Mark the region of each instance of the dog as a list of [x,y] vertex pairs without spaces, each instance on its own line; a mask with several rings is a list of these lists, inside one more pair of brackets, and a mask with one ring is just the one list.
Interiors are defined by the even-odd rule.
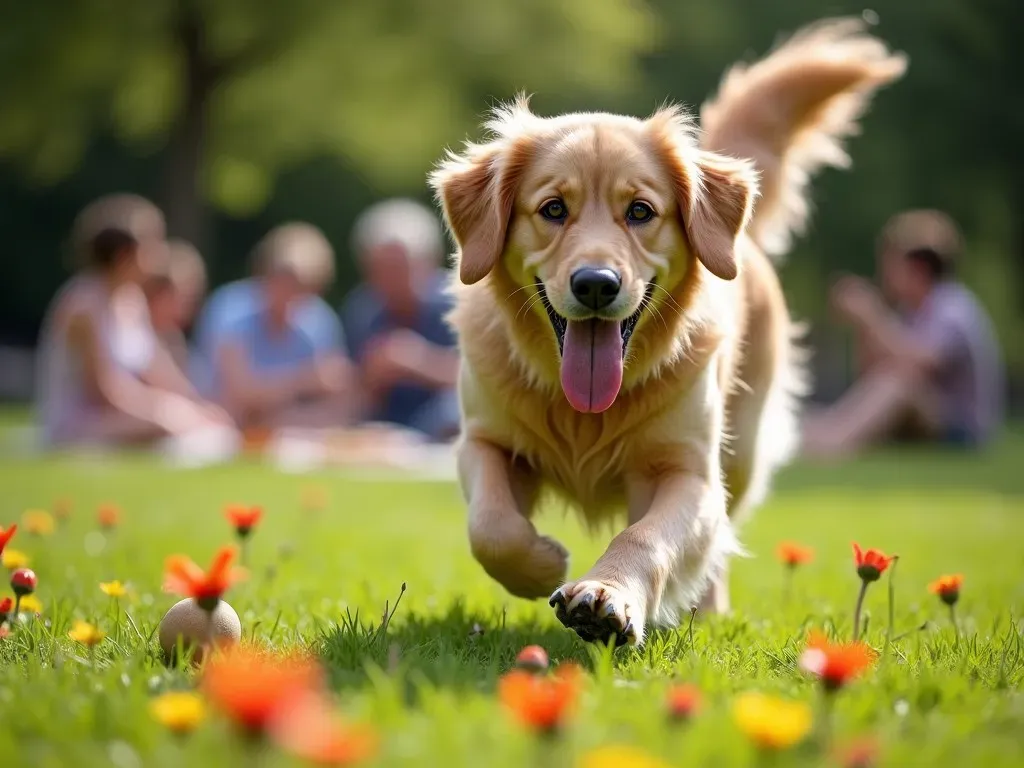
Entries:
[[[643,119],[597,112],[543,118],[532,113],[525,96],[495,110],[486,140],[446,154],[429,178],[457,248],[452,322],[462,351],[459,390],[463,426],[456,450],[459,482],[468,508],[468,534],[473,556],[510,594],[525,598],[548,597],[560,621],[586,641],[641,645],[649,626],[675,626],[689,610],[727,611],[727,560],[742,551],[734,531],[737,521],[764,498],[771,478],[797,447],[797,408],[803,385],[802,349],[773,265],[808,221],[808,180],[819,168],[850,164],[843,147],[876,90],[902,76],[907,62],[853,19],[831,19],[806,27],[752,66],[734,65],[701,111],[701,131],[681,108],[666,107]],[[549,495],[572,507],[591,527],[626,517],[626,524],[582,578],[566,582],[569,558],[565,547],[538,532],[530,518]]]

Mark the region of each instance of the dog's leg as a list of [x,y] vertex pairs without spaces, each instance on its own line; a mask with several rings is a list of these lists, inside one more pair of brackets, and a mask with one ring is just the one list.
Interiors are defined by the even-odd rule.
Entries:
[[503,450],[484,440],[470,438],[462,442],[458,450],[458,467],[461,486],[469,509],[469,536],[473,555],[488,573],[514,595],[527,598],[545,597],[564,580],[568,567],[568,551],[554,540],[539,534],[528,518],[535,500],[538,483],[536,475],[529,470],[513,463]]
[[603,642],[614,637],[617,644],[642,644],[647,621],[663,624],[677,622],[679,610],[693,605],[699,597],[712,565],[719,568],[734,542],[725,509],[724,491],[716,473],[680,471],[657,478],[649,487],[650,506],[640,518],[615,537],[604,554],[585,576],[556,590],[550,601],[562,623],[574,630],[585,640]]

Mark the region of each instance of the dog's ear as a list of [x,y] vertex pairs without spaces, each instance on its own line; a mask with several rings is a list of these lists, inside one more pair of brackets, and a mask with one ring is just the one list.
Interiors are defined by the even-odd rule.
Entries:
[[758,188],[758,175],[752,163],[701,150],[697,145],[692,121],[679,107],[668,107],[655,114],[649,122],[664,162],[671,176],[686,235],[694,254],[711,273],[724,280],[732,280],[739,274],[735,249],[736,241],[749,222]]
[[698,259],[711,273],[724,280],[732,280],[738,275],[738,264],[735,249],[737,239],[749,223],[757,190],[757,173],[749,162],[701,151],[695,162],[696,178],[690,180],[690,198],[683,214],[687,235]]
[[450,154],[430,176],[430,182],[442,206],[446,220],[459,248],[459,272],[461,281],[468,285],[483,279],[497,263],[503,251],[517,188],[529,155],[529,148],[524,140],[499,139],[489,144],[470,145],[462,155]]

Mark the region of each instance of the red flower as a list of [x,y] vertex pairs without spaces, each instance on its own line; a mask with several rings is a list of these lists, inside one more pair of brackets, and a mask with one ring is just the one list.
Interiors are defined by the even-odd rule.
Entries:
[[97,521],[101,528],[110,529],[117,527],[120,521],[121,514],[120,509],[115,505],[110,503],[106,503],[99,506],[97,510]]
[[862,739],[848,745],[840,754],[839,764],[845,768],[871,768],[876,765],[879,757],[879,747],[875,741],[868,739]]
[[204,571],[188,557],[181,555],[175,555],[168,558],[165,567],[164,591],[187,597],[192,597],[204,610],[213,611],[225,591],[233,584],[244,578],[244,572],[231,567],[237,551],[232,547],[222,547],[216,554],[208,572]]
[[568,717],[577,699],[583,674],[575,664],[564,664],[559,667],[551,677],[541,677],[524,670],[514,670],[499,678],[498,694],[501,701],[514,717],[527,726],[546,733],[554,733]]
[[812,631],[808,638],[807,645],[798,662],[802,668],[821,679],[827,691],[837,690],[871,666],[875,659],[876,654],[868,645],[857,641],[846,643],[831,643],[824,634],[818,631]]
[[947,605],[952,607],[958,602],[961,588],[964,580],[961,574],[947,575],[941,577],[929,585],[929,591],[936,595]]
[[547,669],[549,665],[549,660],[548,655],[544,648],[538,645],[529,645],[522,650],[518,655],[516,659],[516,664],[518,668],[536,671],[542,671]]
[[250,648],[238,648],[227,653],[213,656],[203,672],[201,685],[208,699],[238,725],[253,735],[261,735],[270,725],[273,719],[311,693],[320,691],[323,685],[321,669],[308,658],[297,656],[276,657]]
[[300,698],[273,718],[268,731],[279,746],[299,758],[319,765],[350,765],[373,756],[377,747],[376,734],[368,727],[351,725],[345,722],[321,694],[313,693]]
[[693,717],[699,711],[702,701],[700,690],[693,684],[681,684],[672,687],[668,692],[667,705],[670,718],[677,720],[687,720]]
[[877,581],[881,575],[889,566],[895,558],[886,556],[881,550],[870,549],[863,553],[858,543],[853,543],[857,572],[861,579],[866,582]]
[[0,526],[0,552],[1,554],[7,544],[17,531],[17,524],[12,524],[6,529]]
[[235,527],[237,535],[241,538],[247,537],[255,526],[260,522],[263,512],[261,507],[257,506],[248,507],[243,505],[233,504],[225,507],[225,515],[229,522]]
[[789,541],[784,541],[779,544],[776,551],[778,559],[785,565],[791,568],[808,563],[813,560],[814,555],[814,551],[797,543]]
[[0,600],[0,625],[7,619],[9,614],[12,612],[14,605],[12,598],[6,597]]
[[11,586],[17,596],[21,596],[28,595],[35,591],[37,584],[37,578],[35,574],[31,569],[25,568],[21,568],[14,571],[11,576]]

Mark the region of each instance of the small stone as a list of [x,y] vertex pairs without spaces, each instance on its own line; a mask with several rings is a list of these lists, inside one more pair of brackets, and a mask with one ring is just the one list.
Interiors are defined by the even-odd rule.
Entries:
[[238,615],[230,605],[221,599],[210,615],[191,598],[187,598],[178,602],[168,610],[161,621],[159,628],[159,642],[168,663],[174,661],[178,650],[180,637],[184,650],[194,649],[193,662],[199,664],[202,660],[204,643],[210,638],[219,647],[226,647],[238,643],[241,638],[241,625]]

